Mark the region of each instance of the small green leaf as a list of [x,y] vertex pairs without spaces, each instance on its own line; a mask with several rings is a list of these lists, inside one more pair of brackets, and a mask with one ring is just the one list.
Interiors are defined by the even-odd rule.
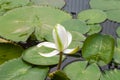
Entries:
[[74,62],[66,66],[63,70],[67,75],[70,79],[71,80],[99,80],[101,72],[100,72],[99,68],[96,64],[92,64],[87,67],[87,62],[83,61],[79,62],[81,61],[76,61],[78,62]]
[[[39,48],[35,46],[36,47],[32,47],[26,50],[23,54],[23,58],[26,62],[36,65],[46,65],[44,66],[54,65],[58,63],[59,61],[59,55],[58,55],[51,57],[44,57],[39,54],[40,53],[47,53],[52,51],[54,50],[49,48],[43,47],[41,47]],[[64,55],[63,58],[64,60]]]
[[107,16],[106,13],[101,10],[93,9],[87,9],[89,10],[85,10],[79,13],[78,16],[79,19],[87,23],[87,24],[91,24],[100,23],[106,20]]
[[91,8],[96,9],[107,10],[120,9],[120,5],[118,4],[120,4],[120,0],[90,0],[90,4]]
[[30,65],[29,65],[22,61],[22,59],[13,59],[15,60],[11,60],[1,65],[0,66],[0,79],[3,80],[45,80],[45,79],[47,75],[48,69],[49,71],[48,67],[33,67]]
[[120,14],[119,16],[120,12],[120,8],[119,10],[112,10],[106,11],[107,16],[109,20],[120,22]]
[[100,65],[104,65],[109,63],[112,59],[114,51],[114,45],[115,43],[114,38],[109,35],[95,34],[94,34],[90,36],[86,39],[82,48],[82,54],[84,58],[91,62],[91,61],[96,62]]
[[9,43],[0,43],[0,64],[2,64],[2,63],[11,59],[20,57],[23,51],[23,48],[17,45],[16,45]]
[[65,1],[63,0],[31,0],[31,2],[35,5],[45,5],[54,7],[59,8],[60,8],[64,7],[65,3]]
[[114,69],[116,70],[105,71],[105,74],[102,75],[100,79],[101,80],[119,80],[120,78],[120,70]]
[[65,21],[61,23],[68,31],[76,31],[82,34],[83,34],[87,33],[90,29],[90,27],[86,25],[87,24],[83,22],[78,19],[72,19]]
[[86,34],[91,35],[97,33],[99,33],[101,30],[102,28],[103,27],[98,24],[94,24],[96,25],[87,25],[90,26],[90,29],[88,33]]
[[51,79],[52,80],[72,80],[68,78],[66,74],[62,71],[59,70],[51,73],[49,74],[51,75],[49,75]]

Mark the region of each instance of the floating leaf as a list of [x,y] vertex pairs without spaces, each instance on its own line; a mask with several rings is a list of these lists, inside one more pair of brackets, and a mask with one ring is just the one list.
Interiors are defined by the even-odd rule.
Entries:
[[105,74],[102,75],[100,79],[101,80],[119,80],[120,78],[120,70],[114,69],[116,70],[105,71]]
[[117,34],[120,38],[120,27],[118,27],[116,31]]
[[115,47],[113,59],[114,59],[114,62],[120,64],[120,39],[118,37],[117,40],[117,47]]
[[115,41],[114,43],[114,38],[108,35],[96,34],[94,34],[90,36],[86,39],[82,48],[82,53],[83,57],[89,61],[97,62],[99,65],[104,65],[109,63],[112,59],[114,51],[114,45]]
[[63,0],[31,0],[32,3],[36,5],[46,5],[54,7],[60,8],[64,7],[65,3],[65,1]]
[[[52,32],[48,34],[47,30],[46,32],[46,28],[47,28],[50,26],[53,28],[56,24],[61,23],[63,21],[70,19],[71,17],[70,15],[66,13],[61,10],[49,7],[45,7],[35,6],[33,7],[27,7],[17,8],[13,10],[10,11],[0,18],[0,24],[1,22],[0,26],[1,30],[0,28],[0,35],[7,39],[9,39],[15,41],[26,41],[30,35],[34,32],[35,32],[35,35],[39,34],[39,33],[39,31],[36,31],[36,27],[38,30],[38,27],[41,32],[40,33],[44,33],[44,35],[50,35]],[[40,40],[44,40],[42,39],[41,39],[41,35],[42,37],[43,39],[43,34],[41,34],[38,36],[36,36],[39,41]],[[46,24],[48,26],[45,26]],[[43,27],[47,27],[45,28]],[[48,39],[48,36],[47,37]]]
[[0,8],[5,10],[9,10],[15,8],[21,7],[27,5],[29,2],[29,0],[0,0]]
[[117,38],[117,47],[120,48],[120,38]]
[[83,61],[82,62],[78,61],[79,62],[74,62],[66,66],[63,70],[71,80],[99,80],[101,72],[100,71],[97,65],[96,64],[92,64],[87,67],[87,62]]
[[78,32],[74,31],[70,31],[70,32],[72,35],[72,41],[69,47],[69,48],[73,48],[79,46],[79,48],[82,48],[83,42],[86,38],[84,35]]
[[114,62],[120,64],[120,48],[115,47],[114,55],[113,59],[114,57]]
[[51,78],[51,80],[72,80],[70,79],[69,79],[65,73],[62,71],[58,70],[56,71],[49,74],[51,75],[49,75]]
[[107,10],[120,9],[120,5],[118,4],[120,4],[120,0],[90,0],[90,4],[91,8],[96,9]]
[[91,24],[100,23],[106,20],[107,16],[106,13],[101,10],[93,9],[87,9],[89,10],[85,10],[79,13],[78,16],[79,19],[87,23],[87,24]]
[[119,0],[91,0],[90,3],[91,7],[94,9],[98,9],[105,10],[106,13],[109,20],[111,20],[115,21],[120,22],[120,17],[119,19],[120,15],[119,16],[120,12],[120,4],[119,6],[120,2]]
[[76,31],[82,34],[84,34],[88,32],[90,28],[90,27],[86,25],[87,24],[77,19],[70,19],[72,20],[68,20],[61,23],[67,30],[72,31]]
[[7,12],[8,11],[12,9],[15,9],[16,8],[25,6],[29,4],[29,0],[0,0],[0,16],[1,16]]
[[120,8],[119,10],[112,10],[106,11],[107,16],[109,20],[120,22],[120,14],[119,16],[120,12]]
[[13,59],[15,60],[11,60],[5,63],[0,66],[0,79],[3,80],[45,80],[45,78],[49,69],[46,67],[32,67],[32,66],[27,64],[20,59]]
[[40,27],[36,27],[35,30],[35,36],[36,36],[38,40],[40,40],[44,41],[45,40],[49,41],[53,41],[52,30],[53,30],[53,26],[45,25],[44,25]]
[[[49,48],[43,47],[41,47],[39,48],[35,46],[36,47],[32,47],[25,51],[23,55],[23,58],[25,61],[35,65],[43,65],[47,66],[50,65],[54,65],[58,63],[59,61],[59,55],[58,55],[51,57],[44,57],[39,54],[40,53],[47,53],[52,51],[54,50]],[[64,60],[64,55],[63,58]]]
[[19,46],[9,43],[0,43],[0,64],[2,64],[2,63],[11,59],[20,57],[23,51],[23,50],[24,49]]
[[0,10],[0,16],[2,16],[6,11],[7,10],[1,9]]
[[90,29],[88,33],[86,34],[91,35],[97,33],[99,33],[101,31],[102,27],[98,24],[94,25],[87,25],[90,26]]

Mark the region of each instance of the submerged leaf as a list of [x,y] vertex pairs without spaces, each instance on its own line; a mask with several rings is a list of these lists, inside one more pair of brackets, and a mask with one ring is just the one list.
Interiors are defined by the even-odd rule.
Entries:
[[49,76],[51,79],[52,80],[72,80],[68,78],[66,74],[62,71],[58,70],[58,71],[53,72],[49,74]]
[[17,45],[16,45],[9,43],[0,43],[0,64],[2,64],[2,63],[11,59],[20,57],[22,55],[23,49],[23,48]]

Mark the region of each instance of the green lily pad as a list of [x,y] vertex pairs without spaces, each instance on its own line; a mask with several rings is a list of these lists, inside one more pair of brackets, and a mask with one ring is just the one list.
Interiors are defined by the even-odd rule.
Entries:
[[118,37],[117,40],[117,47],[115,47],[114,54],[113,58],[115,63],[120,64],[120,39]]
[[23,51],[23,48],[17,45],[16,45],[9,43],[0,43],[0,64],[4,63],[4,62],[14,58],[16,58],[20,57]]
[[[52,30],[53,30],[53,26],[45,25],[40,26],[42,27],[36,27],[35,30],[35,35],[38,40],[42,41],[46,40],[47,41],[53,41]],[[44,30],[44,31],[43,32],[43,30]]]
[[120,9],[120,5],[118,4],[120,4],[120,0],[90,0],[90,4],[91,8],[96,9],[107,10]]
[[85,10],[79,13],[78,16],[79,19],[87,23],[87,24],[91,24],[100,23],[106,20],[107,16],[106,13],[101,10],[93,9],[87,9],[89,10]]
[[[36,65],[45,65],[46,66],[58,64],[59,60],[59,55],[58,55],[51,57],[44,57],[39,54],[40,53],[47,53],[53,51],[54,49],[43,47],[37,48],[39,47],[35,46],[33,47],[32,47],[26,50],[23,54],[23,58],[26,62]],[[63,55],[63,60],[65,58]]]
[[117,38],[117,47],[120,48],[120,38]]
[[45,80],[45,78],[47,75],[49,69],[47,68],[49,67],[33,67],[30,65],[29,65],[22,61],[22,59],[13,59],[15,60],[11,60],[1,65],[0,66],[0,79],[3,80]]
[[102,28],[103,27],[98,24],[94,24],[96,25],[87,25],[90,26],[90,29],[88,33],[86,34],[91,35],[97,33],[99,33],[101,30]]
[[114,45],[115,43],[114,38],[109,35],[95,34],[94,34],[90,36],[86,39],[82,48],[82,56],[86,59],[91,62],[97,62],[98,64],[102,66],[103,65],[105,65],[109,63],[112,59],[114,51]]
[[120,38],[120,27],[118,27],[116,31],[117,34]]
[[[36,6],[34,6],[29,7],[23,7],[14,9],[10,11],[0,18],[0,24],[1,22],[0,26],[1,30],[0,28],[0,36],[4,37],[4,38],[18,42],[20,41],[24,41],[23,42],[27,40],[30,35],[31,35],[34,31],[36,36],[39,32],[44,34],[45,35],[51,35],[52,32],[51,32],[51,28],[50,31],[51,33],[50,33],[48,34],[48,30],[46,32],[46,27],[47,29],[50,25],[53,28],[56,24],[60,23],[69,19],[71,19],[71,16],[63,11],[61,10],[49,7]],[[41,36],[43,37],[43,34],[41,34],[40,35],[35,37],[37,37],[37,39],[42,41]],[[39,27],[40,28],[38,32],[37,30],[38,33],[37,33],[36,32],[36,27]],[[45,26],[46,25],[48,26]],[[41,31],[43,31],[41,32],[40,32]]]
[[120,8],[119,10],[112,10],[106,11],[107,16],[109,20],[120,22],[120,14],[119,16],[120,12]]
[[105,71],[105,74],[102,75],[100,79],[101,80],[119,80],[120,78],[120,70],[114,69],[116,70]]
[[80,47],[78,48],[82,48],[83,44],[83,42],[86,38],[84,35],[78,32],[74,31],[70,31],[70,32],[72,35],[72,41],[69,47],[70,48],[74,48],[78,46]]
[[32,3],[36,5],[46,5],[58,8],[60,8],[64,7],[65,3],[65,1],[63,0],[31,0]]
[[0,16],[2,16],[6,11],[7,10],[1,9],[0,10]]
[[114,55],[113,58],[115,63],[120,64],[120,48],[115,47]]
[[76,31],[82,34],[83,34],[87,33],[90,29],[90,27],[86,25],[87,24],[83,22],[78,19],[70,19],[72,20],[68,20],[61,23],[67,30],[72,31]]
[[79,79],[84,80],[99,80],[101,72],[100,72],[99,68],[96,64],[92,64],[87,67],[87,62],[83,61],[82,62],[78,61],[76,62],[74,62],[66,66],[63,70],[71,80],[81,80]]
[[0,8],[6,10],[10,10],[11,9],[20,7],[25,6],[29,3],[29,0],[0,0]]

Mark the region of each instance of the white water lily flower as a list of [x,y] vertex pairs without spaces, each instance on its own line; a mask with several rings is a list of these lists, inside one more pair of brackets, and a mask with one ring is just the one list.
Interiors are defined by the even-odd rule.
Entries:
[[49,53],[40,53],[41,56],[47,57],[51,57],[56,55],[60,53],[61,52],[65,54],[72,54],[78,51],[79,47],[77,47],[73,49],[67,49],[67,48],[70,44],[72,40],[72,36],[70,32],[66,31],[64,27],[62,25],[58,24],[57,23],[57,27],[56,25],[55,28],[53,30],[53,38],[55,43],[49,42],[43,42],[38,44],[37,47],[41,47],[42,46],[50,48],[54,48],[55,50]]

